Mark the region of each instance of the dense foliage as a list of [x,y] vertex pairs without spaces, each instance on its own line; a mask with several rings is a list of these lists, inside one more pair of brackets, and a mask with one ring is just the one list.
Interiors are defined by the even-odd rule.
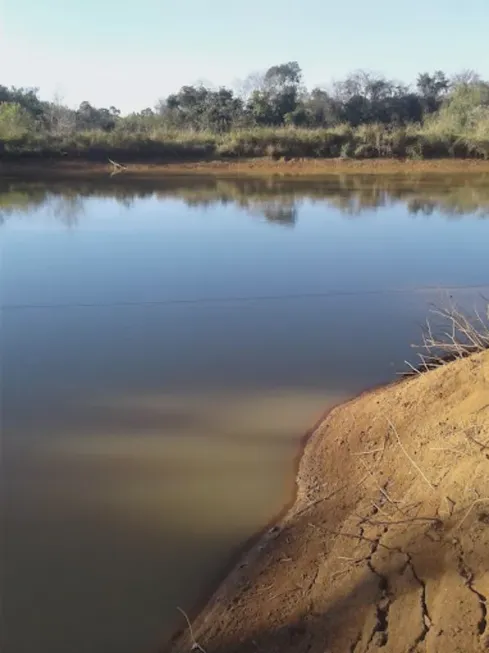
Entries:
[[240,92],[225,88],[212,89],[203,85],[185,86],[155,106],[123,117],[116,107],[97,108],[85,101],[74,111],[58,101],[46,102],[39,99],[37,89],[8,88],[0,85],[0,151],[4,156],[26,153],[70,155],[84,153],[96,158],[111,153],[134,158],[201,158],[221,156],[341,156],[345,157],[404,156],[416,157],[443,156],[489,156],[489,83],[470,71],[450,78],[441,71],[419,74],[414,87],[362,71],[355,72],[345,80],[332,84],[330,89],[314,88],[308,91],[303,84],[302,71],[296,61],[270,67],[264,74],[251,76],[243,83]]

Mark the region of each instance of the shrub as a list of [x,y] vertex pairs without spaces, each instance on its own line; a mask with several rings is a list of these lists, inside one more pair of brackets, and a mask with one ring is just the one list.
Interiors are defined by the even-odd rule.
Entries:
[[29,113],[19,104],[4,102],[0,104],[0,138],[4,141],[19,141],[28,136],[28,134],[34,131],[34,121]]

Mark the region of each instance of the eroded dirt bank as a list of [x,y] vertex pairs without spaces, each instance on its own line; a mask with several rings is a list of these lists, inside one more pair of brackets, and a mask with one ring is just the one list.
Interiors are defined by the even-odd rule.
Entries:
[[267,158],[192,162],[150,163],[128,163],[124,170],[115,169],[108,161],[100,162],[92,162],[88,160],[38,160],[34,158],[27,158],[23,160],[0,161],[0,176],[13,176],[33,177],[37,180],[48,177],[94,177],[115,173],[120,179],[124,176],[135,177],[155,177],[168,175],[195,174],[244,175],[315,176],[330,174],[391,174],[404,173],[408,174],[423,173],[489,173],[489,161],[469,159],[410,160],[378,159],[352,160],[346,159],[305,159],[275,160]]
[[[299,469],[297,501],[289,513],[243,558],[192,625],[196,641],[208,653],[298,653],[390,653],[464,653],[489,651],[489,351],[445,366],[427,374],[361,396],[334,409],[312,436],[305,450]],[[166,650],[190,651],[193,643],[187,628]]]

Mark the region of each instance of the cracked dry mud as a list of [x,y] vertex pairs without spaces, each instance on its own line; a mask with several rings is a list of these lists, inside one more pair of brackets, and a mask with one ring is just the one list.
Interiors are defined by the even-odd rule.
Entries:
[[[489,652],[489,351],[391,386],[365,394],[333,410],[314,433],[305,450],[298,473],[298,494],[295,504],[283,520],[246,554],[193,623],[195,639],[207,653],[375,653],[454,653]],[[191,651],[192,642],[184,630],[168,647],[172,652]]]

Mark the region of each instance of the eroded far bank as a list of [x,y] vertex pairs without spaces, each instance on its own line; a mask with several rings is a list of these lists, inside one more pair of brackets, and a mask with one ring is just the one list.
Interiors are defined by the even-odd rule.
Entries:
[[0,175],[4,177],[12,176],[38,179],[56,177],[96,177],[112,175],[121,179],[129,177],[156,177],[168,175],[194,174],[245,175],[308,176],[312,177],[331,174],[413,174],[436,173],[440,174],[461,173],[489,173],[489,160],[461,159],[406,160],[388,159],[366,159],[362,160],[344,159],[284,159],[276,160],[269,158],[230,160],[217,160],[194,162],[175,161],[170,163],[160,162],[145,163],[118,161],[124,168],[119,168],[108,161],[70,160],[25,158],[24,160],[0,161]]

